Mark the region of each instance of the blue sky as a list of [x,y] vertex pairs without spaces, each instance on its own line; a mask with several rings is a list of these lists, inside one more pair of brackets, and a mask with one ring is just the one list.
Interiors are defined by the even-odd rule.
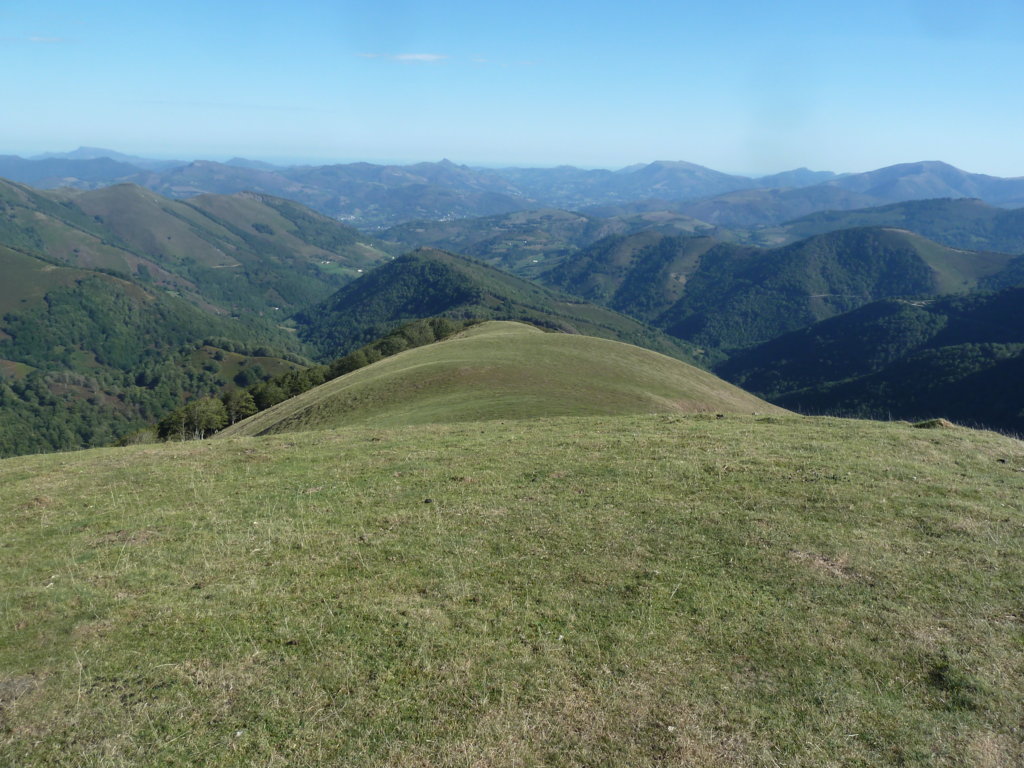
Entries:
[[401,162],[442,159],[478,165],[573,165],[614,168],[652,160],[686,160],[729,172],[769,173],[800,166],[840,171],[861,171],[901,162],[939,158],[972,172],[1024,176],[1024,4],[1018,0],[902,0],[847,2],[656,2],[399,0],[378,2],[85,0],[5,0],[0,3],[0,104],[0,153],[27,155],[88,145],[156,157],[227,159],[233,155],[278,161]]

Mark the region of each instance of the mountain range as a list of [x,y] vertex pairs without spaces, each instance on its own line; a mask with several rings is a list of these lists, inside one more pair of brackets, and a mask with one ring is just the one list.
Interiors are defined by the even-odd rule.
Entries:
[[[812,184],[799,189],[729,188],[738,178],[670,162],[607,172],[558,169],[558,196],[606,200],[583,213],[536,206],[522,188],[543,189],[545,177],[438,164],[285,169],[245,160],[144,169],[129,178],[169,184],[166,197],[138,183],[102,181],[102,167],[139,165],[89,149],[37,161],[57,190],[0,180],[0,518],[5,566],[0,569],[0,765],[412,765],[1002,766],[1023,765],[1024,441],[979,428],[1024,433],[1024,257],[1019,212],[956,196],[959,189],[1011,201],[1014,186],[922,166],[858,181],[801,170],[764,183]],[[781,219],[802,195],[872,206]],[[753,221],[761,199],[777,207],[757,224],[733,228],[689,216],[682,205]],[[702,185],[714,192],[702,201],[614,200],[615,194],[686,194]],[[943,199],[874,204],[916,190],[941,192]],[[380,238],[336,220],[359,215]],[[324,201],[319,213],[293,199],[299,193]],[[60,174],[86,163],[94,180]],[[267,186],[232,190],[243,177]],[[451,220],[483,208],[490,216]]]
[[[1024,224],[1019,211],[955,196],[811,214],[777,225],[732,230],[685,214],[687,207],[802,198],[873,200],[921,192],[985,194],[1004,203],[1012,198],[1015,181],[965,174],[938,163],[909,164],[867,174],[839,176],[802,170],[758,183],[807,183],[797,189],[740,188],[696,201],[607,202],[579,213],[552,208],[524,209],[549,180],[554,200],[580,195],[693,194],[699,186],[717,191],[748,181],[684,163],[658,163],[609,172],[570,168],[477,170],[444,161],[400,167],[368,165],[283,168],[236,158],[229,163],[187,163],[135,173],[170,196],[133,183],[82,182],[95,189],[42,189],[0,180],[0,262],[12,281],[0,294],[0,372],[9,413],[4,452],[71,447],[116,439],[186,399],[226,392],[370,344],[405,322],[430,318],[519,320],[554,329],[626,341],[709,366],[884,298],[933,301],[938,296],[1008,288],[1024,282]],[[422,216],[427,199],[446,215],[401,223],[372,237],[267,189],[292,197],[343,198],[378,217]],[[76,152],[14,163],[53,174],[72,167],[123,171],[138,159],[87,147]],[[483,217],[453,218],[453,204],[463,213],[503,200],[516,202],[512,210]],[[808,408],[851,413],[853,399],[827,401],[820,396]],[[212,181],[228,191],[245,179],[258,189],[225,195],[200,191]],[[72,411],[74,424],[48,429],[63,407]],[[939,358],[955,368],[965,367],[945,346]],[[758,394],[781,399],[791,392],[761,387]],[[808,383],[834,391],[836,380]],[[1008,429],[1010,421],[978,421]]]
[[1000,206],[1024,206],[1024,179],[1007,179],[965,172],[941,162],[908,163],[862,173],[840,175],[799,169],[759,178],[731,175],[683,161],[658,161],[617,170],[586,170],[572,167],[482,169],[445,161],[401,166],[364,163],[282,167],[236,158],[226,163],[207,161],[173,164],[168,161],[150,161],[94,148],[84,149],[27,160],[13,156],[0,157],[0,177],[48,188],[63,186],[90,188],[129,181],[171,197],[188,197],[204,193],[230,194],[247,190],[292,199],[329,216],[364,227],[381,227],[418,219],[432,220],[490,215],[537,208],[585,209],[589,206],[634,205],[641,200],[658,200],[660,205],[717,226],[742,227],[776,225],[799,216],[827,209],[847,210],[915,199],[942,197],[975,197]]

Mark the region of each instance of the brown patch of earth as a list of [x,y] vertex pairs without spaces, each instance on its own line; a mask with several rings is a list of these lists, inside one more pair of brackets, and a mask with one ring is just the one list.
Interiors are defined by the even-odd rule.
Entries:
[[854,576],[853,570],[849,567],[840,559],[836,559],[817,553],[794,550],[790,552],[790,557],[799,562],[803,562],[820,571],[842,579],[848,579]]

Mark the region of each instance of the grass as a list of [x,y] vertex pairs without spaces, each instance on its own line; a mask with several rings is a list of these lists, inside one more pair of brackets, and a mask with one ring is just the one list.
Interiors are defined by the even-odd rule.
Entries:
[[791,416],[645,415],[360,428],[15,458],[0,462],[3,569],[0,574],[0,764],[24,766],[210,765],[573,766],[1008,766],[1024,762],[1020,727],[1024,701],[1024,444],[988,432]]
[[[26,364],[8,360],[0,359],[0,382],[4,379],[13,380],[20,380],[36,369]],[[0,330],[0,342],[7,336]]]
[[55,288],[70,284],[88,274],[80,270],[55,266],[33,257],[0,246],[0,267],[3,271],[4,280],[0,282],[0,315],[22,311],[44,297],[47,293]]
[[783,411],[699,369],[663,355],[631,345],[593,337],[543,332],[527,324],[491,321],[474,327],[448,340],[403,352],[288,400],[229,429],[226,434],[243,435],[349,426],[359,424],[382,426],[547,416],[604,415],[665,412],[779,413]]
[[216,374],[226,382],[231,382],[237,374],[251,367],[260,366],[268,376],[277,376],[295,370],[303,368],[301,365],[278,357],[258,356],[249,356],[231,352],[207,345],[203,345],[189,356],[191,361],[195,367],[216,366]]
[[944,246],[919,236],[910,239],[911,244],[923,260],[934,270],[935,292],[939,294],[960,293],[976,288],[982,279],[997,273],[1006,267],[1013,257],[1005,254],[966,251]]

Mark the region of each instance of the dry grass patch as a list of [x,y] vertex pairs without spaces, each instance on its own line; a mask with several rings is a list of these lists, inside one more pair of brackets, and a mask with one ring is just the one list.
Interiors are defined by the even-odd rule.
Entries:
[[805,563],[815,569],[841,579],[849,579],[855,576],[854,570],[847,565],[844,558],[833,558],[817,553],[795,550],[790,552],[791,557],[798,562]]

